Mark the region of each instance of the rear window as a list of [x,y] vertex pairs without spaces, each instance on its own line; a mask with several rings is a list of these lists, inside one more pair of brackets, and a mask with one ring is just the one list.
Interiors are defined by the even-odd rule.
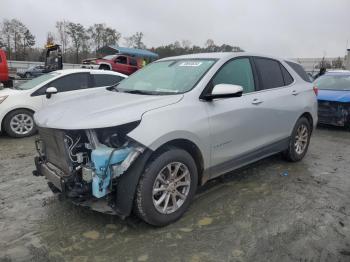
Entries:
[[320,89],[333,90],[337,90],[350,91],[350,74],[331,74],[327,75],[327,74],[316,79],[315,82],[316,86]]
[[303,79],[303,80],[307,82],[311,82],[310,78],[309,77],[302,66],[299,64],[288,61],[284,61]]
[[92,74],[94,81],[94,87],[97,87],[110,86],[114,85],[118,83],[125,78],[122,77],[117,75],[101,74]]

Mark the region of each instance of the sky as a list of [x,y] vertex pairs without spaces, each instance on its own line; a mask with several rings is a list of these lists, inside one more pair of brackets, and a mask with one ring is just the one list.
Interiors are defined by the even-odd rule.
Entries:
[[[213,39],[216,44],[220,45],[224,43],[240,47],[247,51],[275,56],[299,58],[308,57],[333,57],[344,56],[346,47],[350,48],[350,0],[213,0],[134,0],[128,1],[106,0],[57,0],[53,1],[41,0],[0,0],[0,21],[5,18],[11,19],[16,18],[23,22],[36,37],[37,46],[44,46],[47,32],[55,32],[55,22],[63,19],[80,23],[87,27],[95,23],[104,23],[116,29],[125,37],[140,31],[144,33],[144,43],[149,47],[169,44],[175,41],[190,40],[192,44],[203,46],[207,39]],[[123,47],[123,40],[119,43]]]

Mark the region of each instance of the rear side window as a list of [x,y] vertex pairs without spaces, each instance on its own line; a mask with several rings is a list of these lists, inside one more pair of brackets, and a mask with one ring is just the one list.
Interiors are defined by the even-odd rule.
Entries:
[[132,66],[137,66],[137,60],[134,58],[129,58],[129,64]]
[[311,81],[304,69],[300,64],[295,63],[288,61],[284,61],[303,79],[303,80],[307,82],[311,82]]
[[64,76],[58,79],[51,82],[47,87],[56,87],[59,93],[60,92],[72,91],[74,90],[85,89],[89,87],[89,74],[87,73],[75,73],[70,75]]
[[94,81],[94,87],[97,87],[110,86],[118,83],[125,78],[122,77],[117,75],[99,74],[92,74]]
[[220,84],[230,84],[239,85],[243,87],[243,92],[245,93],[254,92],[255,90],[254,79],[252,70],[249,58],[240,58],[232,60],[224,65],[218,72],[214,77],[212,81],[213,86]]
[[264,89],[268,89],[285,86],[284,81],[284,80],[280,64],[278,61],[272,59],[262,58],[254,58],[255,63],[259,72],[260,77],[263,90]]

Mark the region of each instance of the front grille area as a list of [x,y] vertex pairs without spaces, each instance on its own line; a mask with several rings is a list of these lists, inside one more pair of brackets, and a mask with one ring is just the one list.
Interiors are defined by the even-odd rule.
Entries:
[[53,129],[47,128],[39,128],[38,129],[41,140],[42,140],[45,157],[47,161],[63,171],[66,175],[70,175],[73,169],[73,165],[68,155],[68,148],[65,142],[65,134],[64,130]]
[[318,118],[320,123],[331,124],[340,126],[344,126],[347,122],[349,118],[350,114],[350,108],[349,104],[330,101],[319,101],[318,104]]

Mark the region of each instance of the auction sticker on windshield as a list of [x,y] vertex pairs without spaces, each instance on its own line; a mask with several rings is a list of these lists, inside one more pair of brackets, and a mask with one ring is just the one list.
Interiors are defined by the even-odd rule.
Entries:
[[184,66],[197,67],[201,65],[202,63],[203,62],[191,61],[187,61],[182,63],[178,66]]

